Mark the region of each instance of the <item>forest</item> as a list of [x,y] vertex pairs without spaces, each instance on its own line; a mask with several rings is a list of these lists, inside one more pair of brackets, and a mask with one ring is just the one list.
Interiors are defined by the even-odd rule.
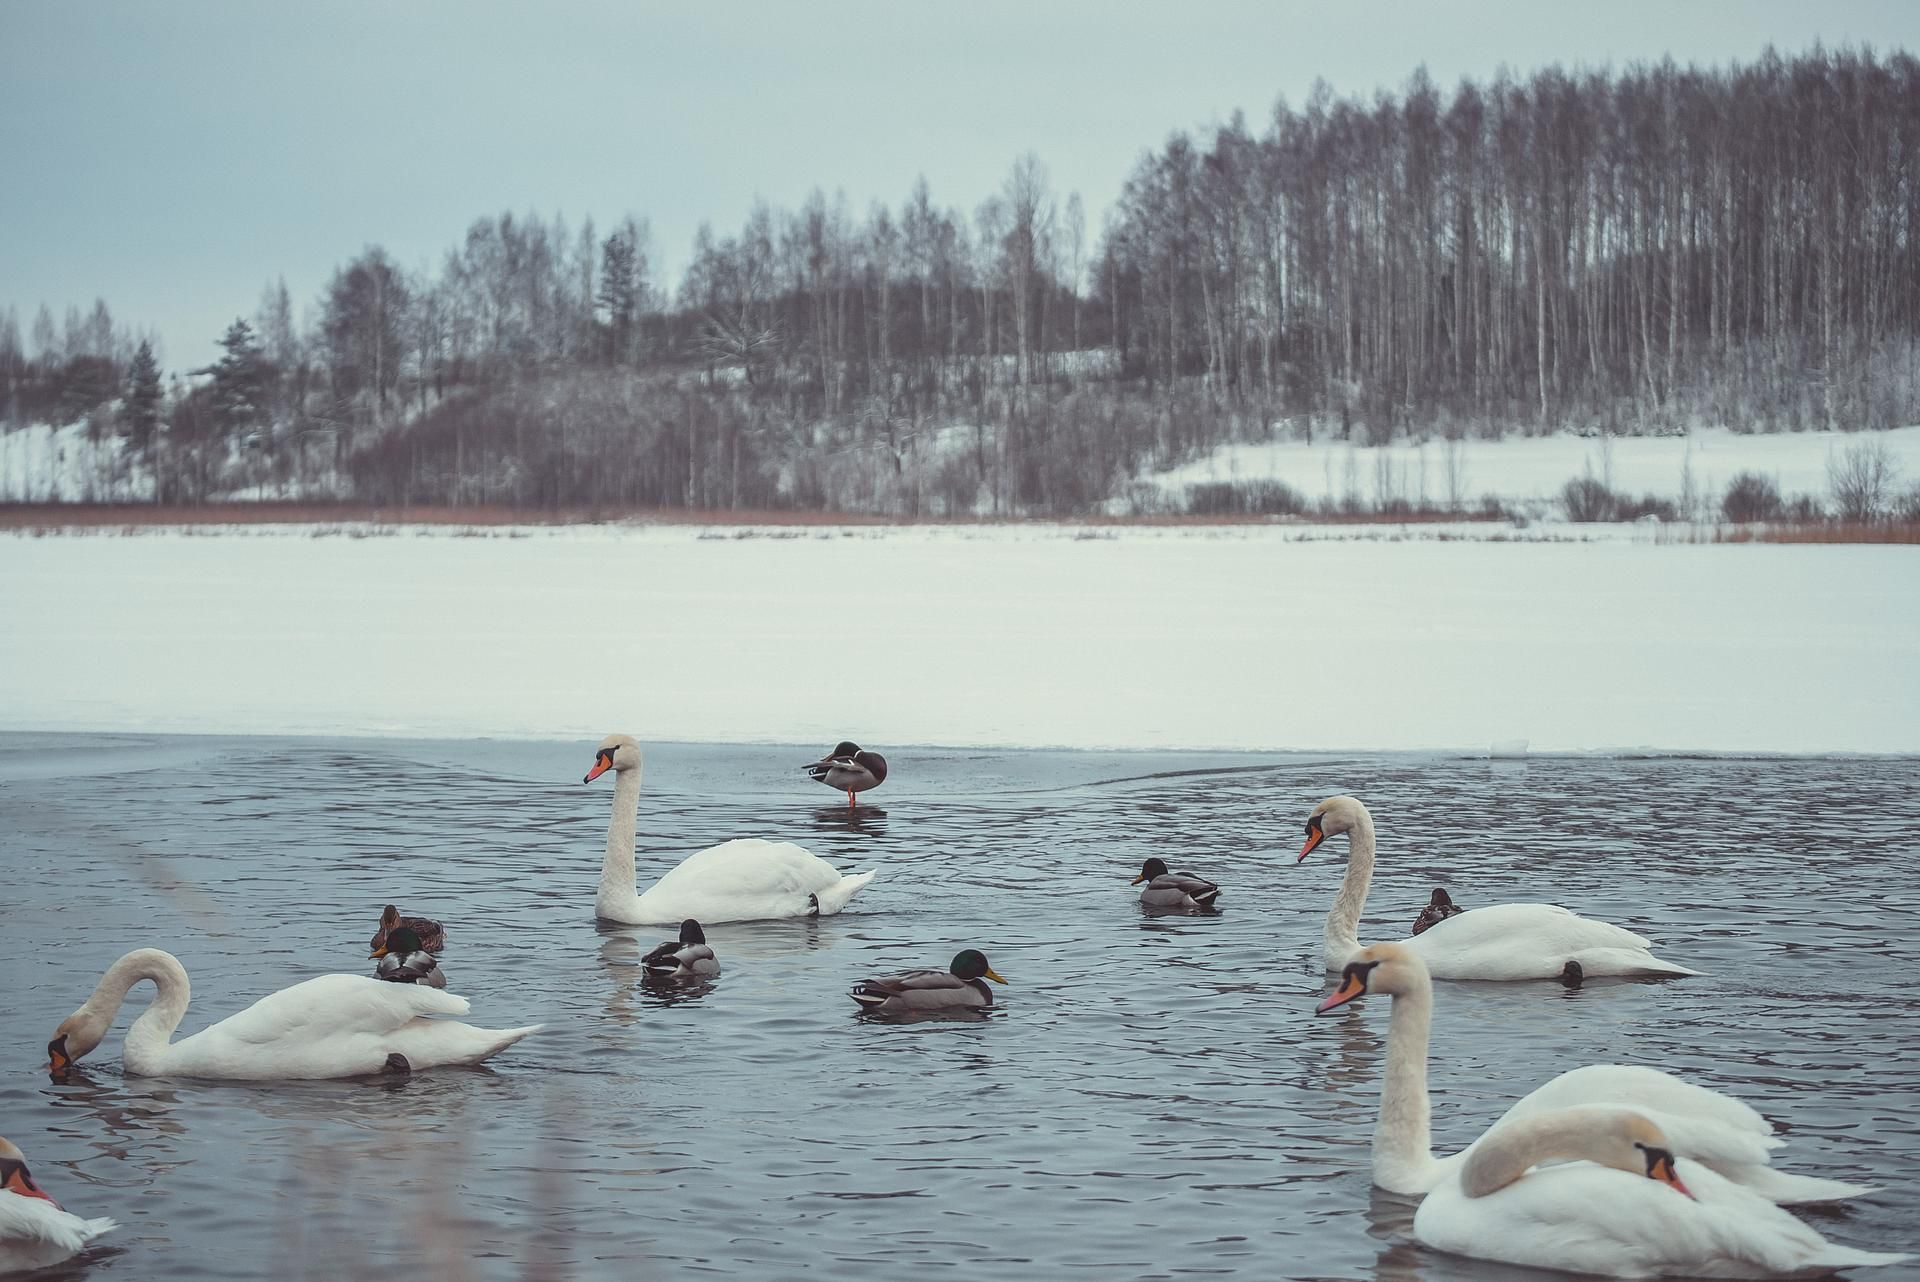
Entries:
[[923,179],[900,204],[859,210],[819,189],[797,209],[754,205],[734,230],[700,229],[679,280],[663,280],[648,222],[636,213],[607,226],[505,212],[476,219],[431,272],[408,271],[376,243],[338,267],[303,325],[280,281],[222,335],[220,360],[203,369],[162,372],[151,344],[108,309],[0,308],[0,415],[7,424],[78,422],[123,444],[92,498],[194,503],[250,495],[526,509],[821,510],[913,516],[1075,514],[1101,509],[1143,474],[1232,441],[1310,434],[1365,443],[1574,430],[1636,435],[1714,424],[1751,432],[1879,428],[1920,422],[1920,64],[1905,53],[1818,49],[1722,67],[1648,65],[1499,77],[1442,91],[1420,70],[1396,94],[1343,98],[1321,84],[1298,106],[1281,100],[1257,127],[1239,116],[1146,149],[1096,230],[1078,194],[1057,192],[1039,155],[1026,154],[969,210],[940,203]]

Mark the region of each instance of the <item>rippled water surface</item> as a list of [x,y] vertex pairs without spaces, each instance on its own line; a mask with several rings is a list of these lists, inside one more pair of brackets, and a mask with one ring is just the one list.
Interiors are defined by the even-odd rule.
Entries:
[[[596,925],[592,907],[612,789],[579,783],[594,745],[0,736],[0,1127],[67,1207],[123,1226],[70,1272],[131,1278],[372,1277],[401,1259],[452,1277],[1231,1278],[1507,1279],[1534,1276],[1435,1255],[1410,1242],[1411,1202],[1371,1190],[1366,1166],[1388,1010],[1382,998],[1318,1020],[1320,930],[1346,844],[1296,867],[1301,822],[1319,797],[1351,790],[1374,808],[1382,844],[1365,937],[1401,937],[1435,883],[1468,906],[1539,897],[1642,930],[1705,976],[1677,982],[1439,986],[1433,1054],[1436,1147],[1464,1145],[1511,1100],[1561,1070],[1590,1062],[1650,1063],[1741,1094],[1782,1126],[1787,1168],[1881,1185],[1876,1197],[1808,1215],[1831,1237],[1864,1248],[1920,1247],[1920,971],[1912,938],[1920,908],[1920,764],[1912,761],[1343,758],[888,750],[893,777],[856,813],[793,770],[816,749],[651,746],[639,828],[643,882],[696,848],[737,834],[797,839],[844,868],[881,871],[841,917],[710,928],[724,973],[698,989],[643,984],[637,959],[668,931]],[[126,1078],[118,1060],[129,1011],[69,1084],[48,1083],[43,1044],[122,951],[153,944],[178,953],[194,979],[190,1032],[274,989],[328,970],[360,971],[379,906],[390,900],[448,923],[445,968],[482,1025],[548,1024],[486,1067],[387,1080],[261,1085]],[[890,1025],[858,1019],[845,990],[864,974],[945,962],[977,945],[1010,982],[986,1020]],[[1226,886],[1217,917],[1146,916],[1126,880],[1153,853]]]

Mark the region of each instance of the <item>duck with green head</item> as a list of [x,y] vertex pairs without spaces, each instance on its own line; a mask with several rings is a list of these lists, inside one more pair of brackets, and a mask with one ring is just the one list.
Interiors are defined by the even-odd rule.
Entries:
[[855,984],[850,993],[853,1000],[867,1011],[889,1015],[985,1008],[994,1005],[993,993],[984,980],[1005,983],[1005,979],[992,969],[982,951],[968,948],[955,956],[948,971],[925,969],[866,979]]

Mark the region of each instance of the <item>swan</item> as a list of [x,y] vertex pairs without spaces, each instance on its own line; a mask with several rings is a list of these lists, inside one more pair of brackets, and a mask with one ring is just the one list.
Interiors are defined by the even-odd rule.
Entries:
[[847,793],[849,812],[856,808],[855,793],[878,787],[887,778],[888,766],[882,754],[864,750],[851,741],[841,741],[827,755],[803,768],[813,780]]
[[1413,1218],[1414,1237],[1429,1247],[1468,1257],[1570,1272],[1627,1278],[1668,1276],[1748,1278],[1897,1263],[1907,1255],[1872,1253],[1833,1244],[1796,1217],[1705,1166],[1674,1157],[1661,1126],[1632,1108],[1586,1106],[1554,1110],[1494,1126],[1463,1165],[1426,1196]]
[[984,981],[1007,982],[991,968],[984,954],[975,949],[966,949],[955,956],[947,971],[924,969],[866,979],[856,983],[849,993],[853,1000],[869,1012],[891,1015],[986,1008],[995,1005],[992,991]]
[[609,735],[600,745],[584,782],[591,782],[609,769],[615,772],[613,806],[596,906],[599,918],[635,925],[676,924],[690,918],[709,923],[837,914],[873,877],[873,871],[843,877],[833,865],[793,843],[740,838],[691,854],[642,894],[636,894],[634,863],[638,800],[641,786],[642,754],[636,741],[627,735]]
[[[1623,928],[1579,916],[1564,908],[1542,903],[1513,903],[1463,911],[1400,943],[1418,952],[1433,977],[1442,979],[1519,980],[1563,978],[1568,960],[1578,962],[1583,976],[1690,976],[1700,972],[1654,957],[1646,939]],[[1348,868],[1323,930],[1325,967],[1338,972],[1360,948],[1356,934],[1375,863],[1375,828],[1367,806],[1351,796],[1333,796],[1316,805],[1306,825],[1307,838],[1296,862],[1302,861],[1328,837],[1350,832]]]
[[186,1012],[191,991],[187,971],[175,956],[157,948],[132,950],[110,966],[86,1002],[60,1024],[48,1046],[50,1069],[57,1075],[94,1049],[106,1035],[129,990],[141,980],[153,980],[157,996],[126,1033],[122,1060],[129,1075],[254,1080],[339,1078],[380,1072],[396,1052],[414,1069],[481,1062],[539,1029],[539,1025],[497,1031],[426,1016],[466,1014],[471,1006],[467,999],[417,984],[391,983],[363,975],[331,974],[318,976],[263,997],[244,1010],[176,1043],[170,1040]]
[[64,1210],[39,1185],[28,1170],[23,1154],[12,1142],[0,1137],[0,1274],[41,1269],[66,1260],[87,1247],[93,1240],[118,1227],[112,1218],[85,1219]]
[[[1675,1150],[1775,1203],[1832,1201],[1873,1192],[1870,1188],[1841,1181],[1786,1173],[1771,1168],[1771,1150],[1780,1146],[1765,1118],[1741,1100],[1646,1066],[1593,1065],[1564,1072],[1512,1105],[1492,1130],[1516,1119],[1581,1104],[1622,1105],[1640,1110],[1673,1138]],[[1387,993],[1393,998],[1386,1049],[1386,1068],[1372,1150],[1373,1183],[1391,1192],[1410,1195],[1426,1194],[1457,1172],[1486,1136],[1460,1153],[1438,1158],[1431,1153],[1427,1061],[1433,987],[1420,953],[1405,944],[1379,944],[1365,949],[1344,968],[1338,988],[1316,1007],[1316,1014],[1334,1010],[1370,993]]]

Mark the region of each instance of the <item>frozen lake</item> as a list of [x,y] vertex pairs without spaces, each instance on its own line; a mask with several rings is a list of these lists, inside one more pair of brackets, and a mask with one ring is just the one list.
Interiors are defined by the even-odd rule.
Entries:
[[[1910,759],[1469,759],[1449,756],[887,751],[893,775],[857,814],[793,769],[823,747],[650,746],[638,844],[643,881],[693,849],[736,834],[794,838],[842,866],[881,874],[842,917],[710,929],[725,971],[704,990],[656,990],[639,981],[638,957],[666,931],[597,926],[592,911],[611,789],[580,784],[598,734],[576,743],[0,735],[0,980],[8,1035],[0,1045],[0,1132],[22,1145],[44,1185],[72,1209],[123,1225],[70,1275],[143,1279],[378,1276],[537,1277],[1136,1278],[1545,1279],[1434,1255],[1410,1243],[1411,1202],[1372,1191],[1366,1167],[1388,1010],[1382,998],[1318,1020],[1320,926],[1345,850],[1295,866],[1303,817],[1322,795],[1349,790],[1370,803],[1381,827],[1381,864],[1367,918],[1373,938],[1401,937],[1435,883],[1468,906],[1539,897],[1639,929],[1703,977],[1663,983],[1440,985],[1432,1054],[1436,1148],[1464,1145],[1511,1100],[1563,1069],[1594,1062],[1651,1063],[1741,1095],[1782,1126],[1785,1168],[1882,1186],[1877,1196],[1808,1216],[1834,1239],[1870,1250],[1920,1246],[1920,976],[1908,938],[1920,906],[1920,764]],[[125,1078],[118,1057],[129,1014],[67,1085],[48,1083],[41,1047],[113,958],[138,945],[169,947],[193,974],[189,1032],[278,987],[331,969],[358,971],[381,903],[446,921],[445,967],[483,1025],[549,1024],[487,1067],[394,1080],[261,1086]],[[988,1020],[893,1026],[859,1020],[845,989],[864,974],[943,962],[972,944],[1010,981]],[[1225,885],[1218,917],[1146,916],[1126,881],[1154,853]]]

